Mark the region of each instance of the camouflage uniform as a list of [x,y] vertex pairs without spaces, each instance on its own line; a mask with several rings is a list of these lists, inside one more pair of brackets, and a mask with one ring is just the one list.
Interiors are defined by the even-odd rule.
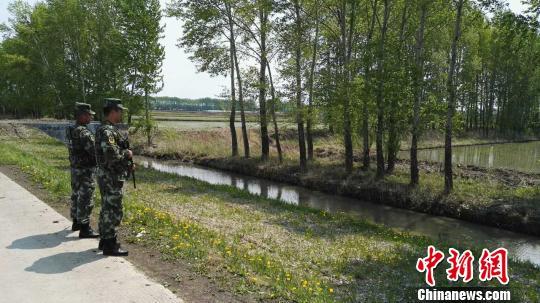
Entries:
[[123,194],[122,188],[128,174],[129,161],[126,140],[115,125],[107,121],[96,131],[96,154],[98,162],[98,185],[100,189],[102,200],[102,204],[99,225],[99,232],[103,240],[116,238],[116,229],[119,226],[123,216],[122,202]]
[[93,199],[93,195],[95,188],[95,174],[96,168],[95,145],[94,136],[87,126],[77,123],[66,128],[66,136],[68,143],[69,154],[71,170],[71,186],[72,190],[71,199],[71,216],[73,220],[79,224],[88,224],[90,220],[90,216],[94,206]]

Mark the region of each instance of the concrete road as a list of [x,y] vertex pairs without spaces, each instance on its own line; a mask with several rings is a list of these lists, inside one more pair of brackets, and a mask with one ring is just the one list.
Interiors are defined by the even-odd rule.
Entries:
[[78,239],[78,234],[70,231],[71,224],[68,220],[13,181],[0,172],[0,303],[15,303],[108,302],[114,303],[133,302],[156,303],[183,302],[167,289],[148,278],[134,267],[131,263],[120,257],[105,257],[97,251],[97,239]]

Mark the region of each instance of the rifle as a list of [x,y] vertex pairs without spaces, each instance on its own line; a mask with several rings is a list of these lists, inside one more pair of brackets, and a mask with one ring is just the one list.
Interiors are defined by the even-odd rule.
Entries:
[[[134,189],[137,189],[136,185],[135,168],[134,170],[135,165],[133,159],[134,158],[132,158],[128,160],[128,178],[129,180],[130,176],[132,177]],[[129,141],[127,135],[126,136],[124,140],[123,147],[126,149],[130,149],[130,146]]]
[[130,173],[133,181],[134,190],[135,188],[136,190],[136,182],[135,171],[134,167],[135,167],[133,159],[130,159],[128,163],[129,170],[128,173],[128,178],[129,178]]

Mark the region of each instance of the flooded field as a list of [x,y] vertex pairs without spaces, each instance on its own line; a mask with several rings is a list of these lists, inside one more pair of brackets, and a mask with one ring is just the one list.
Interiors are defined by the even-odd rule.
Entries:
[[[524,172],[535,173],[540,173],[540,141],[533,141],[524,143],[510,143],[486,145],[462,146],[453,148],[453,160],[455,164],[470,165],[491,168],[497,168],[512,169]],[[444,162],[444,148],[438,148],[436,149],[424,149],[418,151],[418,156],[420,160],[439,162]],[[408,151],[400,152],[400,156],[406,159],[408,158]]]

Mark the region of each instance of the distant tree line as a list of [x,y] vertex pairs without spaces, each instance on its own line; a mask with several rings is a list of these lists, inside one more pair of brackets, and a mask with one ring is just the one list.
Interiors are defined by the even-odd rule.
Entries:
[[[231,103],[230,100],[211,98],[205,98],[193,99],[173,97],[153,97],[152,107],[154,110],[175,111],[229,111]],[[246,102],[246,111],[255,111],[257,107],[255,102]]]

